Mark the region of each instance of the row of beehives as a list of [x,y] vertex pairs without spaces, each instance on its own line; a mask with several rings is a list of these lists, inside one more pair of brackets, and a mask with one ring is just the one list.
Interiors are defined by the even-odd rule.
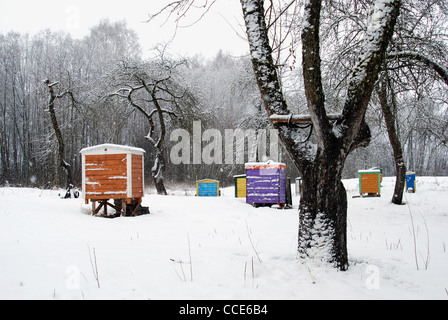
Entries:
[[[108,144],[81,149],[83,169],[82,182],[83,194],[86,204],[92,201],[92,213],[97,214],[103,207],[106,215],[108,206],[125,215],[136,215],[142,201],[144,185],[144,149]],[[265,163],[247,163],[245,167],[247,175],[234,177],[237,184],[237,196],[242,197],[244,193],[248,203],[254,205],[270,205],[277,204],[281,207],[292,206],[290,185],[285,176],[286,168],[285,164],[269,161]],[[220,196],[219,181],[206,179],[196,182],[197,196]],[[114,199],[114,203],[107,202]]]
[[[107,213],[107,205],[126,214],[135,215],[141,207],[144,185],[144,149],[108,144],[81,149],[83,168],[82,182],[83,194],[86,204],[90,200],[93,205],[93,212],[97,213],[102,206]],[[246,202],[255,205],[268,205],[277,204],[282,207],[292,205],[291,196],[291,186],[286,177],[286,164],[269,161],[265,163],[246,163],[246,175],[235,176],[235,197],[246,197]],[[359,170],[359,191],[361,195],[381,195],[382,170],[377,168],[368,170]],[[202,180],[197,182],[197,196],[220,196],[219,181],[211,180]],[[416,191],[415,173],[409,171],[406,176],[406,190],[412,192]],[[114,199],[114,204],[108,203],[109,199]],[[300,186],[296,184],[296,190],[300,190]],[[96,207],[97,202],[100,206]]]
[[[359,192],[361,196],[381,196],[381,183],[383,179],[383,174],[382,169],[378,168],[374,168],[366,170],[358,170],[359,180]],[[416,192],[416,176],[415,172],[406,172],[406,183],[405,188],[406,192]]]
[[[235,197],[240,198],[247,198],[246,202],[254,205],[259,204],[278,204],[283,207],[286,204],[292,204],[288,200],[288,183],[285,177],[286,166],[284,164],[269,162],[267,163],[254,163],[246,164],[246,174],[234,176],[235,186]],[[382,169],[378,168],[373,168],[366,170],[359,170],[359,192],[361,196],[381,196],[381,183],[383,179]],[[201,180],[196,183],[197,196],[219,196],[219,182],[214,180]],[[407,172],[406,177],[406,192],[416,192],[416,176],[414,172]],[[301,185],[301,178],[297,178],[295,182],[296,184],[296,195],[300,195]]]
[[[246,202],[255,206],[272,205],[277,205],[283,208],[292,206],[290,183],[286,177],[286,164],[269,161],[264,163],[247,163],[245,166],[246,174],[234,176],[235,188],[235,197],[240,198],[246,198]],[[219,186],[219,181],[206,179],[197,181],[196,186],[196,195],[204,197],[220,195]]]

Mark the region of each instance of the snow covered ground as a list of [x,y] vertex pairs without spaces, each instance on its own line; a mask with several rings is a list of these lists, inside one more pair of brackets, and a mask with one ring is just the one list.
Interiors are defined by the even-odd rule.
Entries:
[[446,202],[448,194],[448,178],[434,177],[417,177],[417,194],[406,194],[407,205],[397,206],[390,203],[395,178],[384,178],[382,198],[352,198],[358,191],[357,179],[345,181],[349,203],[348,240],[350,267],[345,273],[315,262],[302,263],[296,256],[298,221],[298,198],[294,196],[294,209],[253,208],[240,199],[235,199],[233,188],[224,189],[221,198],[200,198],[185,195],[183,190],[173,191],[171,196],[145,195],[143,204],[150,207],[151,214],[133,218],[104,219],[88,215],[89,208],[79,199],[63,200],[58,198],[58,191],[12,188],[0,188],[0,299],[248,299],[448,299],[448,206]]

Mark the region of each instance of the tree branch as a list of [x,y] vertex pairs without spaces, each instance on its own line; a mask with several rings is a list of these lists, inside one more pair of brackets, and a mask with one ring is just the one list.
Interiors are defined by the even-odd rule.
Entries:
[[431,69],[437,73],[448,86],[448,70],[444,67],[435,61],[428,57],[422,54],[415,52],[407,51],[402,52],[394,52],[387,55],[387,59],[392,60],[399,59],[408,61],[412,60],[423,63],[427,67]]
[[321,71],[320,44],[320,39],[319,35],[320,27],[321,0],[309,0],[305,6],[305,14],[302,33],[302,53],[303,57],[302,62],[303,75],[304,79],[305,93],[307,100],[308,109],[312,119],[321,148],[325,148],[325,144],[329,143],[331,140],[329,136],[331,130],[329,130],[330,126],[325,109],[325,97],[322,84]]
[[365,115],[382,63],[385,59],[386,51],[393,34],[395,25],[398,17],[401,5],[401,0],[377,0],[374,11],[368,27],[366,36],[359,61],[352,74],[343,111],[343,118],[341,127],[343,146],[345,150],[349,151],[357,147],[354,142],[357,136],[363,133],[365,127]]
[[[288,109],[287,104],[282,91],[276,67],[273,61],[272,52],[269,41],[263,6],[264,0],[240,0],[242,6],[246,29],[251,53],[253,69],[261,97],[267,113],[269,117],[273,115],[287,116],[291,113]],[[306,139],[308,135],[301,131],[288,126],[277,126],[273,124],[278,129],[279,137],[297,168],[302,168],[315,158],[317,149],[315,145]]]

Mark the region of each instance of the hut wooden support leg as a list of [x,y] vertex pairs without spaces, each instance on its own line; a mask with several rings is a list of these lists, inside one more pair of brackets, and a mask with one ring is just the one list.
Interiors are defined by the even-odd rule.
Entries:
[[[96,207],[96,202],[98,201],[93,201],[92,204],[92,215],[94,215],[98,214],[98,213],[105,204],[106,201],[99,201],[100,203],[98,207]],[[107,214],[107,211],[106,212]]]
[[[108,215],[107,207],[109,206],[114,209],[121,214],[122,210],[123,209],[118,206],[115,206],[115,205],[108,202],[108,200],[101,200],[97,201],[92,201],[92,213],[93,215],[97,215],[102,208],[104,207],[104,211],[102,215],[100,216],[105,217],[109,216]],[[96,203],[99,202],[99,206],[97,207],[96,208]]]
[[138,215],[138,211],[141,206],[141,205],[139,202],[135,207],[133,211],[132,216],[134,217]]
[[[122,213],[122,207],[116,205],[111,203],[106,200],[105,203],[105,212],[104,217],[110,218],[114,218],[119,217]],[[107,206],[109,206],[115,210],[116,212],[116,214],[108,216],[107,213]]]
[[103,203],[102,201],[102,206],[104,206],[104,211],[102,216],[105,217],[107,217],[108,213],[107,215],[107,205],[108,203],[106,199]]
[[[143,212],[147,214],[149,213],[148,207],[142,207],[141,203],[141,199],[120,199],[119,201],[115,201],[114,204],[111,203],[106,200],[91,200],[92,204],[92,215],[97,215],[104,206],[104,211],[101,215],[101,217],[110,218],[115,218],[121,216],[132,216],[134,217],[139,215]],[[108,206],[115,209],[116,213],[109,215],[107,209]],[[128,201],[131,205],[129,206]]]
[[117,212],[121,212],[121,210],[122,208],[113,204],[110,203],[106,201],[106,203],[104,203],[117,211]]

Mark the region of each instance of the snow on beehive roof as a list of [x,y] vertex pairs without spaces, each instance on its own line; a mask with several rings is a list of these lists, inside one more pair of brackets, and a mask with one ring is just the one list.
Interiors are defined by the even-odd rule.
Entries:
[[261,162],[257,163],[257,162],[246,163],[245,165],[245,169],[274,169],[281,168],[286,169],[286,165],[283,163],[276,162],[272,161],[267,161],[269,162]]
[[358,170],[358,173],[381,173],[381,170],[379,169],[368,169],[364,170]]
[[85,148],[80,151],[81,154],[103,154],[124,153],[129,153],[144,154],[146,150],[139,148],[122,145],[110,144],[100,144],[102,145],[93,146]]
[[214,183],[218,182],[219,184],[219,181],[218,180],[210,179],[204,179],[196,181],[196,183],[203,183],[207,182]]

